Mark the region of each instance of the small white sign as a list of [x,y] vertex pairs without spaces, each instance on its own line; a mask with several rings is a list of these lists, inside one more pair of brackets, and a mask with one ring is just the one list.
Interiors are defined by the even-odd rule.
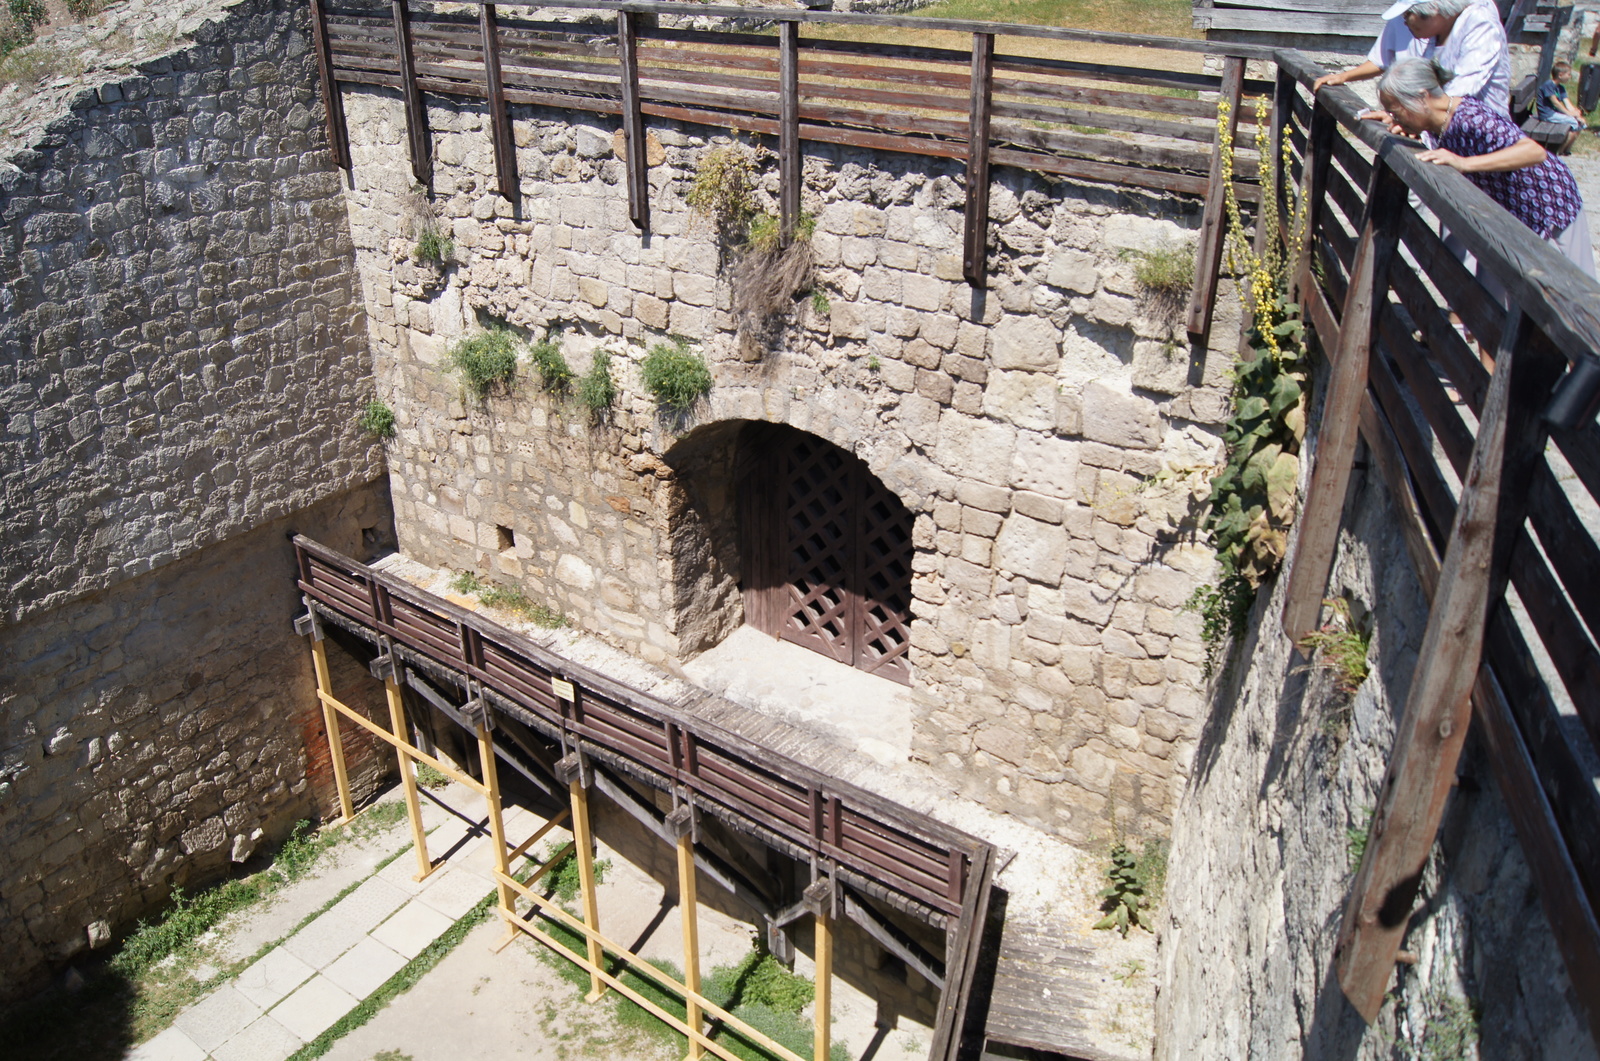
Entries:
[[564,679],[552,678],[552,685],[553,693],[560,700],[575,703],[575,689],[572,683]]

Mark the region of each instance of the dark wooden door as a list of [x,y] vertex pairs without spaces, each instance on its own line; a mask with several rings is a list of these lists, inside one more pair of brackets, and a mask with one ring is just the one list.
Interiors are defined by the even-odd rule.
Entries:
[[746,621],[759,629],[865,671],[910,685],[908,661],[912,518],[901,502],[878,481],[861,460],[818,438],[790,428],[765,427],[748,435],[740,489]]

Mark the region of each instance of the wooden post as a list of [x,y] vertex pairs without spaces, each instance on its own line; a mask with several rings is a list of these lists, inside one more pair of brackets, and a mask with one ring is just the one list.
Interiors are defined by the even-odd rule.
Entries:
[[407,0],[392,0],[392,15],[396,41],[396,50],[400,71],[401,88],[405,107],[408,142],[414,178],[423,185],[431,185],[431,145],[423,100],[417,81],[407,5]]
[[347,129],[340,91],[333,66],[331,46],[327,33],[323,0],[311,0],[311,27],[319,74],[322,85],[326,131],[332,156],[336,166],[348,170],[351,166]]
[[801,152],[799,138],[798,44],[799,34],[798,22],[786,21],[779,22],[779,85],[780,97],[779,146],[780,222],[782,245],[789,246],[801,207]]
[[648,163],[639,89],[637,57],[637,12],[617,11],[617,31],[621,86],[621,125],[624,137],[624,149],[628,189],[630,219],[641,232],[649,228],[649,202]]
[[[586,791],[580,778],[575,778],[569,783],[575,851],[579,866],[581,895],[584,923],[596,933],[600,932],[593,866],[593,841],[590,825]],[[603,962],[603,951],[598,941],[591,937],[587,943],[588,961],[598,968]],[[604,994],[605,986],[600,977],[591,971],[591,989],[585,1001],[595,1002]]]
[[[414,880],[423,880],[433,872],[434,867],[427,849],[425,831],[422,824],[419,798],[413,758],[401,747],[397,745],[396,750],[418,867]],[[407,743],[407,724],[401,691],[392,673],[384,679],[393,734],[401,743]]]
[[[1335,960],[1340,985],[1353,1005],[1370,1023],[1381,1007],[1455,773],[1471,714],[1470,698],[1479,671],[1488,616],[1503,594],[1511,551],[1526,514],[1527,465],[1544,451],[1544,435],[1535,424],[1560,360],[1530,355],[1527,324],[1515,309],[1507,321],[1445,555],[1418,660],[1371,825],[1365,855],[1347,900]],[[1523,468],[1522,482],[1507,476]]]
[[[680,894],[679,903],[683,927],[684,961],[684,984],[692,994],[699,995],[701,988],[698,937],[697,902],[697,885],[692,830],[687,830],[677,839],[677,858]],[[693,998],[686,998],[686,1024],[697,1032],[702,1028],[700,1007]],[[687,1061],[696,1061],[706,1053],[701,1042],[690,1035]]]
[[495,4],[484,4],[480,9],[480,30],[485,68],[485,86],[490,130],[495,158],[499,192],[506,199],[517,202],[518,192],[514,143],[503,83],[500,59]]
[[1296,643],[1316,628],[1337,542],[1342,512],[1359,431],[1359,415],[1366,390],[1370,352],[1377,327],[1379,308],[1388,295],[1388,267],[1397,246],[1400,214],[1406,203],[1407,187],[1380,157],[1374,166],[1366,210],[1341,318],[1338,346],[1324,408],[1310,487],[1299,521],[1283,615],[1283,630]]
[[[483,716],[479,722],[476,733],[479,749],[481,771],[486,791],[485,795],[492,841],[495,853],[494,864],[498,874],[510,875],[510,867],[503,820],[501,795],[498,782],[496,757],[491,733],[486,724],[487,705],[482,705]],[[515,915],[514,892],[503,882],[498,885],[500,909]]]
[[814,954],[815,974],[814,1018],[814,1058],[823,1059],[828,1058],[831,1035],[831,992],[833,945],[830,909],[824,909],[815,915],[815,950]]
[[313,625],[312,649],[315,674],[335,778],[341,816],[341,824],[350,820],[354,813],[337,713],[327,700],[333,696],[325,646],[320,633]]
[[971,76],[971,100],[969,125],[963,258],[963,277],[974,288],[984,288],[987,278],[987,242],[990,187],[990,133],[992,101],[994,34],[978,32],[973,34]]
[[1230,104],[1226,120],[1220,123],[1215,136],[1201,230],[1197,245],[1197,257],[1194,282],[1187,313],[1187,330],[1193,341],[1203,344],[1207,341],[1214,312],[1216,290],[1221,267],[1223,246],[1227,227],[1225,187],[1223,177],[1223,140],[1232,145],[1236,133],[1244,76],[1244,60],[1238,56],[1225,59],[1220,91],[1222,100]]

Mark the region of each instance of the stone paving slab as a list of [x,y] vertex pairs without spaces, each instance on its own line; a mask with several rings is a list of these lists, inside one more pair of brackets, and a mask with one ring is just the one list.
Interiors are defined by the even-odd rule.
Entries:
[[234,981],[234,986],[251,1001],[264,1009],[270,1008],[315,974],[316,970],[309,964],[279,946],[241,972]]
[[347,991],[357,999],[364,998],[378,988],[406,964],[408,958],[368,936],[325,970],[324,976],[335,985]]
[[454,921],[462,917],[486,895],[492,885],[486,872],[452,866],[434,874],[417,897],[418,901],[425,903]]
[[177,1027],[170,1027],[125,1055],[127,1061],[205,1061],[207,1053]]
[[239,991],[230,983],[219,988],[209,996],[179,1015],[173,1024],[204,1051],[212,1051],[242,1030],[262,1014],[262,1009]]
[[415,957],[453,924],[453,919],[422,902],[412,901],[402,908],[391,918],[371,933],[371,938],[394,950],[408,960]]
[[358,942],[366,934],[366,930],[337,915],[337,907],[322,914],[282,944],[282,948],[318,970],[324,969]]
[[327,912],[344,920],[364,934],[380,924],[409,899],[409,894],[402,889],[384,880],[374,877],[367,880]]
[[271,1015],[264,1015],[253,1022],[242,1031],[212,1053],[213,1061],[283,1061],[299,1049],[305,1040],[288,1029]]
[[314,1039],[356,1006],[358,999],[323,976],[319,975],[297,990],[271,1011],[271,1016],[290,1031],[307,1041]]

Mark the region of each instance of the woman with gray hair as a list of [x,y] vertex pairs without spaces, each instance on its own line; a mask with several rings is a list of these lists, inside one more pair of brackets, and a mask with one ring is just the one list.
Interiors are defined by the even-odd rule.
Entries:
[[1400,60],[1383,75],[1378,84],[1379,99],[1392,118],[1394,131],[1414,136],[1427,135],[1433,146],[1416,156],[1422,161],[1455,168],[1544,240],[1552,243],[1592,278],[1596,272],[1587,219],[1574,176],[1565,164],[1522,133],[1509,116],[1470,96],[1451,94],[1452,73],[1433,60],[1413,58]]
[[1347,70],[1325,75],[1314,82],[1313,89],[1377,77],[1403,58],[1434,58],[1455,74],[1447,87],[1452,94],[1477,98],[1497,110],[1509,113],[1510,64],[1506,39],[1494,0],[1401,0],[1384,13],[1386,25],[1363,64]]

